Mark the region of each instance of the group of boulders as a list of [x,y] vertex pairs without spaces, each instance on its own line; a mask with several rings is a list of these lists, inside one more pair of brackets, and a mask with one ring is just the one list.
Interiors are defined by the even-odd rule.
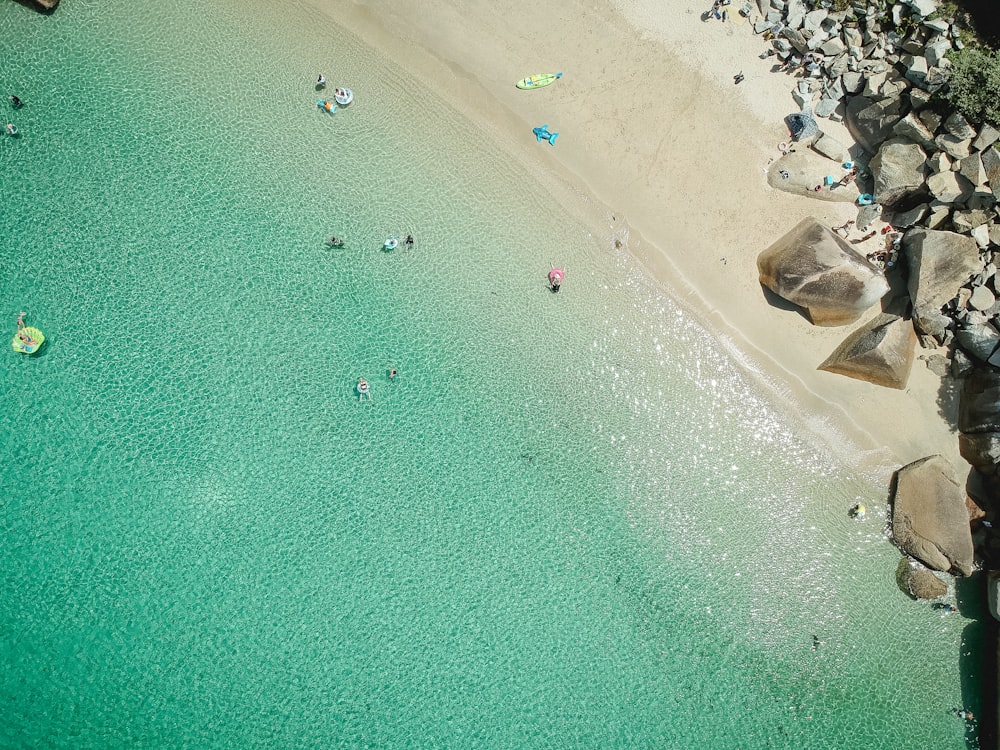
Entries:
[[[994,512],[1000,509],[1000,192],[1000,131],[986,123],[975,127],[945,100],[951,65],[947,55],[962,45],[952,21],[933,17],[936,0],[872,1],[835,12],[831,0],[757,0],[761,17],[753,27],[769,39],[780,70],[798,75],[793,95],[802,110],[797,116],[843,120],[857,145],[849,149],[821,131],[800,141],[803,147],[781,157],[769,170],[769,184],[780,189],[859,203],[856,231],[874,230],[856,242],[884,239],[899,253],[889,265],[871,260],[836,229],[805,219],[759,255],[760,282],[778,296],[794,302],[815,325],[854,324],[881,301],[881,311],[847,337],[819,368],[889,387],[905,388],[917,345],[942,350],[948,357],[935,356],[941,376],[963,378],[958,423],[961,454],[985,480],[983,497],[977,497],[977,544],[989,567],[1000,567],[1000,542],[990,532]],[[898,470],[892,488],[892,538],[911,559],[904,576],[911,594],[940,596],[943,588],[930,582],[923,567],[965,575],[972,573],[973,541],[965,488],[943,458],[931,455]],[[829,179],[813,188],[817,174],[835,173],[849,164],[860,165],[857,183],[837,192]],[[897,273],[907,292],[892,298],[886,276]]]

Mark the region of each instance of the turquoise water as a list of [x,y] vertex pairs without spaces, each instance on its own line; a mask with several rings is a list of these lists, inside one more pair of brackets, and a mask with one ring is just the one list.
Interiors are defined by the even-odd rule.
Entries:
[[[539,214],[546,197],[516,165],[405,73],[303,4],[70,2],[48,17],[11,2],[0,5],[0,81],[28,104],[4,115],[19,124],[21,137],[0,139],[0,311],[11,327],[20,309],[49,337],[40,356],[2,355],[0,433],[3,443],[0,629],[0,746],[70,747],[195,746],[354,747],[965,748],[959,705],[978,709],[973,667],[976,625],[907,600],[893,584],[898,554],[883,536],[880,518],[849,524],[844,510],[859,499],[881,508],[884,488],[801,441],[715,343],[622,253],[557,211]],[[331,116],[317,110],[312,84],[318,71],[355,88],[356,102]],[[570,269],[561,294],[545,291],[544,276],[553,262]],[[415,249],[382,252],[386,235],[413,232]],[[371,380],[372,399],[361,403],[353,389],[359,375]],[[342,250],[322,247],[330,233],[348,239]]]

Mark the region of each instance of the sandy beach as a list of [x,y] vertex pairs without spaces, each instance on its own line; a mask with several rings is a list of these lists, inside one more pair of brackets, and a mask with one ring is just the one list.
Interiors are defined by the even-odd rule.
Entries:
[[[772,71],[773,59],[759,59],[767,44],[734,9],[728,23],[700,20],[707,4],[691,0],[540,3],[434,0],[404,5],[385,1],[308,0],[415,76],[477,125],[549,189],[553,197],[612,248],[616,239],[728,346],[732,354],[771,391],[777,404],[848,461],[885,477],[898,466],[933,453],[945,454],[963,477],[967,467],[959,457],[953,417],[957,399],[918,358],[905,391],[887,389],[815,369],[855,327],[819,328],[797,314],[768,304],[757,280],[756,255],[807,215],[833,226],[855,217],[854,205],[820,201],[775,191],[766,184],[766,169],[789,134],[782,118],[798,109],[790,95],[795,79]],[[564,71],[559,84],[538,92],[520,92],[512,83],[528,74]],[[557,148],[539,147],[530,130],[544,121],[561,134]],[[823,120],[821,126],[846,145],[854,145],[843,125]],[[741,71],[746,79],[737,86],[732,77]]]

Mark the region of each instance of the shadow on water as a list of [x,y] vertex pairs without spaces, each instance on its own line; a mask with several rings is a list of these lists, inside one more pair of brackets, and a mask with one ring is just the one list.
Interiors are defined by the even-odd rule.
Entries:
[[997,644],[998,624],[989,613],[986,592],[986,574],[980,571],[969,578],[955,580],[956,603],[961,617],[971,620],[963,630],[960,649],[959,665],[963,706],[953,708],[957,711],[971,711],[975,716],[975,720],[966,720],[966,745],[971,749],[997,747]]

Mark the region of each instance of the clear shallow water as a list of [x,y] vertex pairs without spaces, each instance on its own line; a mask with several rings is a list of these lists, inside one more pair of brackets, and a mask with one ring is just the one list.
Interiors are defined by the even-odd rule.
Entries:
[[[70,3],[48,18],[11,3],[0,5],[3,84],[29,102],[14,118],[23,135],[0,140],[1,313],[11,321],[22,308],[49,339],[40,357],[3,356],[0,437],[12,468],[2,474],[0,696],[0,746],[224,745],[422,747],[966,747],[962,726],[951,709],[977,702],[967,676],[975,626],[908,601],[892,582],[898,554],[882,537],[879,520],[848,524],[844,511],[859,498],[878,501],[885,489],[800,442],[707,336],[620,253],[555,211],[521,171],[416,82],[303,5],[216,3],[210,7],[183,0],[168,7],[150,2]],[[356,104],[331,116],[317,110],[312,82],[320,70],[357,91]],[[379,245],[390,232],[414,233],[417,249],[388,254]],[[543,279],[552,262],[570,268],[563,293],[546,293]],[[373,399],[360,404],[352,388],[360,374],[372,381]],[[344,249],[322,248],[330,233],[348,238]]]

